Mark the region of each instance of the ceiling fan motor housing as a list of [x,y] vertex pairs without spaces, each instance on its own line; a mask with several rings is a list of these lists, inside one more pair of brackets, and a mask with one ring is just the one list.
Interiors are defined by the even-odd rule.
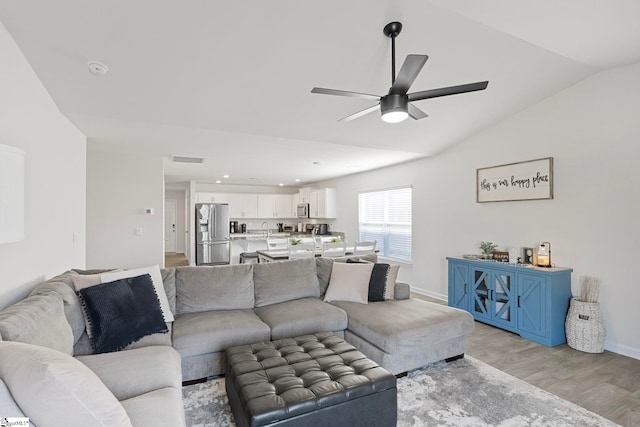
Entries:
[[383,96],[380,100],[380,105],[381,113],[383,118],[387,115],[391,113],[402,113],[406,117],[408,109],[408,96],[405,94],[390,94]]

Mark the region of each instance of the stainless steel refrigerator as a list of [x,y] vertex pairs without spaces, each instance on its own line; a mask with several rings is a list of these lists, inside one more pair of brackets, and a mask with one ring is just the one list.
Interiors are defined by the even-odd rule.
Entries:
[[230,259],[229,210],[228,204],[219,204],[197,203],[196,208],[196,265],[207,265],[230,264]]

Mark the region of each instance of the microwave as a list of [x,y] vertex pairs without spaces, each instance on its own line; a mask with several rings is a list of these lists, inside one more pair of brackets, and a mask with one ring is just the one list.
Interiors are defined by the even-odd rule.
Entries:
[[297,205],[297,217],[300,218],[309,218],[309,203],[301,203]]

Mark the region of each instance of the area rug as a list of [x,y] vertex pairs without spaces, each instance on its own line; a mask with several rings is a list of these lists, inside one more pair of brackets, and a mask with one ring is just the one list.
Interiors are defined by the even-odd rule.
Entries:
[[[470,357],[466,357],[451,363],[438,362],[410,372],[406,377],[398,379],[398,426],[452,426],[475,427],[488,426],[497,427],[546,426],[555,427],[618,426],[604,418]],[[202,383],[183,387],[183,394],[188,427],[211,427],[234,426],[225,392],[224,377]]]

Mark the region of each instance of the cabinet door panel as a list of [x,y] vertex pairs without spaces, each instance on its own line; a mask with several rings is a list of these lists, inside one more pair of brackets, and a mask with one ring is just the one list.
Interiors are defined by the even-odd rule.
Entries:
[[492,294],[491,296],[494,303],[492,316],[496,323],[505,325],[506,326],[513,324],[515,319],[514,299],[515,293],[515,282],[513,273],[496,271],[492,274],[493,280]]
[[258,214],[259,218],[275,218],[275,196],[271,194],[259,194],[257,200],[258,198]]
[[545,279],[541,277],[533,275],[522,274],[520,277],[518,295],[519,316],[518,321],[518,328],[527,332],[542,336],[546,336],[546,296],[547,288]]
[[472,296],[473,294],[472,303],[472,314],[479,319],[490,320],[491,318],[490,304],[489,279],[489,273],[490,272],[476,269],[472,269]]
[[466,310],[468,310],[469,300],[468,295],[470,288],[469,283],[469,269],[467,265],[453,264],[452,262],[449,269],[450,284],[449,285],[449,305],[455,307]]

